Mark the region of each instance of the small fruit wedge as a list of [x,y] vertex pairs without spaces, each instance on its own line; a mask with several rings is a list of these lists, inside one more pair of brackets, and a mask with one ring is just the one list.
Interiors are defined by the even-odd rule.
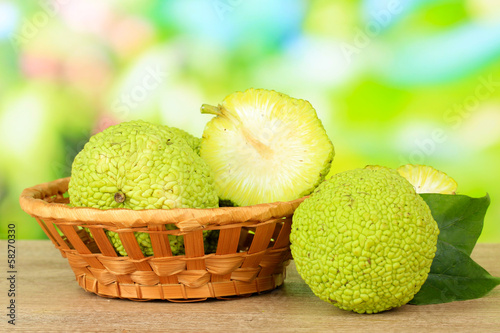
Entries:
[[389,169],[388,167],[377,165],[369,165],[365,166],[365,169],[376,170],[385,169]]
[[420,165],[408,164],[399,167],[397,171],[413,185],[417,193],[429,193],[452,194],[456,194],[457,189],[457,185],[456,181],[445,173],[430,166]]
[[237,206],[244,206],[281,201],[290,201],[309,194],[315,189],[328,173],[334,156],[334,148],[315,110],[308,101],[297,99],[275,91],[260,89],[249,89],[244,92],[236,92],[226,97],[219,106],[202,105],[201,113],[216,115],[207,124],[203,133],[200,154],[214,172],[216,188],[221,202]]

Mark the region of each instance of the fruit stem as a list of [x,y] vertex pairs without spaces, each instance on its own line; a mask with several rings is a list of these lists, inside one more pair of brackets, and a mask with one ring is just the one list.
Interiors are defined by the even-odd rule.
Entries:
[[201,107],[201,113],[204,114],[210,114],[220,116],[224,115],[223,114],[221,108],[219,107],[214,106],[206,104],[203,104]]
[[126,197],[125,198],[125,194],[121,192],[116,192],[114,196],[114,200],[118,203],[122,203],[124,202]]

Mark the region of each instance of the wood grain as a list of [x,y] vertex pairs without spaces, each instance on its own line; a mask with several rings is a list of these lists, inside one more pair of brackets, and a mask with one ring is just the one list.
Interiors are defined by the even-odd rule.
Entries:
[[[50,241],[17,241],[16,323],[15,330],[22,332],[164,332],[168,331],[183,332],[197,331],[240,332],[244,331],[265,332],[356,332],[364,331],[404,332],[500,332],[500,286],[481,299],[436,305],[420,306],[407,305],[397,309],[374,315],[362,315],[340,310],[316,297],[298,275],[293,262],[288,268],[287,277],[283,286],[274,291],[245,298],[226,300],[213,300],[195,303],[174,303],[166,301],[137,302],[126,300],[101,298],[80,288],[68,263]],[[471,256],[494,276],[500,276],[500,244],[478,244]],[[2,304],[0,332],[12,332],[12,326],[7,324],[7,285],[3,276],[1,286]],[[6,253],[7,241],[0,241],[1,253]],[[5,276],[7,270],[4,262],[2,271]]]

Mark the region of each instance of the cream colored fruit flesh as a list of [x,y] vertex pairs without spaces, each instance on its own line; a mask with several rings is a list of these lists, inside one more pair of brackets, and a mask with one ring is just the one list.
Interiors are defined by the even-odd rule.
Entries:
[[214,172],[216,188],[221,199],[230,201],[239,206],[244,206],[268,202],[293,200],[310,193],[328,173],[334,154],[334,149],[314,109],[309,102],[292,98],[274,91],[250,89],[244,92],[235,93],[229,96],[217,107],[204,105],[201,112],[217,115],[207,124],[202,138],[201,155]]
[[455,194],[457,190],[457,185],[456,181],[445,173],[429,166],[407,164],[398,168],[397,171],[413,185],[417,193],[430,193],[451,194]]

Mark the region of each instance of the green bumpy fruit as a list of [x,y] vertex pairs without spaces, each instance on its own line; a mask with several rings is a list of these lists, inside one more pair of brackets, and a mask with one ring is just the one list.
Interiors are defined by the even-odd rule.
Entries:
[[410,301],[419,290],[427,278],[435,254],[439,229],[427,205],[406,179],[393,170],[381,168],[379,169],[358,169],[340,173],[323,182],[296,210],[293,217],[291,236],[291,250],[298,272],[316,295],[322,299],[342,309],[362,313],[376,313],[403,305]]
[[[74,159],[68,191],[71,205],[77,207],[90,207],[102,209],[123,208],[138,210],[143,209],[206,208],[218,207],[218,198],[210,168],[196,153],[187,142],[184,135],[178,130],[166,126],[156,125],[138,120],[123,123],[113,126],[91,137],[80,153]],[[152,249],[148,233],[135,233],[139,245],[144,255],[152,255]],[[117,234],[111,231],[106,232],[120,255],[127,255]],[[178,254],[183,252],[182,236],[170,235],[172,251]]]
[[201,138],[196,137],[181,129],[174,127],[167,127],[176,134],[182,137],[193,150],[197,155],[200,155],[201,140]]

